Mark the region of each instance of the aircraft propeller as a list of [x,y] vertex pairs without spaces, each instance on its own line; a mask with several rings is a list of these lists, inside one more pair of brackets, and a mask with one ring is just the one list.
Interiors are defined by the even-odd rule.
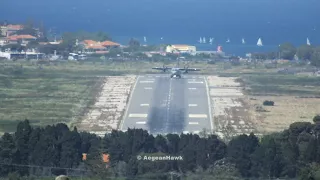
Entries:
[[163,66],[163,72],[166,72],[167,68],[168,69],[164,64]]
[[189,65],[185,65],[184,67],[185,71],[185,73],[188,73],[188,69]]

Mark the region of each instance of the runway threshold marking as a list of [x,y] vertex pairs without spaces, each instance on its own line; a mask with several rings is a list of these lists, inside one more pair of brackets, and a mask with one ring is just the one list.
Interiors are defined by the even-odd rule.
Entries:
[[140,122],[136,122],[136,124],[146,124],[146,121],[138,121]]
[[207,118],[207,114],[189,114],[189,118]]
[[140,106],[149,106],[149,104],[140,104]]
[[129,114],[129,117],[142,118],[147,118],[148,114]]
[[189,125],[198,125],[200,123],[196,122],[189,122]]
[[187,106],[192,107],[196,107],[198,105],[196,104],[190,104]]
[[140,83],[153,83],[155,81],[140,81]]
[[203,84],[205,82],[201,81],[190,81],[187,83],[192,84]]

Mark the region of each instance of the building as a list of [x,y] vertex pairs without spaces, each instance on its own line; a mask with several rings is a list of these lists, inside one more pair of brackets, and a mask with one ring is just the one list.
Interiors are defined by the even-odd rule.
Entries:
[[98,41],[88,40],[84,40],[83,42],[79,44],[79,45],[83,46],[84,52],[88,54],[93,54],[93,53],[97,54],[101,54],[108,53],[110,49],[115,48],[121,47],[120,46],[120,44],[110,41],[96,42]]
[[0,26],[1,34],[3,36],[7,36],[5,37],[9,36],[14,33],[18,31],[23,29],[25,27],[22,25],[8,25],[4,26]]
[[20,42],[22,44],[20,45],[26,46],[30,41],[38,39],[36,37],[29,35],[14,35],[12,36],[7,37],[7,43],[10,44],[16,44]]
[[169,53],[184,53],[195,54],[196,52],[196,48],[195,46],[183,45],[168,45],[166,48],[166,52]]

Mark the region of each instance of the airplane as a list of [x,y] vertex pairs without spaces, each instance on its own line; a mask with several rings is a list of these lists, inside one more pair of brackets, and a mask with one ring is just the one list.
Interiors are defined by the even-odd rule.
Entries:
[[190,71],[200,71],[200,69],[194,68],[190,68],[186,67],[182,68],[176,67],[170,68],[172,67],[168,67],[162,66],[164,67],[155,67],[151,69],[160,70],[164,72],[167,72],[167,70],[171,70],[170,78],[177,77],[177,78],[181,78],[182,76],[182,74],[188,73]]

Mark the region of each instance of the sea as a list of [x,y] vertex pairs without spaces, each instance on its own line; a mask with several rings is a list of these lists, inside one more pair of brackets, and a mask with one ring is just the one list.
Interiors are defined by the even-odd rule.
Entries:
[[[243,55],[247,53],[258,52],[277,51],[280,43],[289,42],[297,46],[305,44],[308,37],[312,45],[320,45],[320,0],[56,0],[52,1],[46,0],[0,0],[0,19],[15,23],[23,23],[31,19],[37,24],[43,23],[50,32],[58,35],[63,32],[83,30],[88,31],[105,31],[111,36],[113,40],[122,44],[128,44],[130,38],[135,38],[142,42],[145,36],[147,40],[146,44],[184,44],[195,45],[198,50],[208,50],[215,51],[218,46],[222,46],[224,53],[236,55]],[[199,44],[200,37],[206,37],[207,44]],[[255,45],[260,37],[263,43],[262,48]],[[213,44],[208,44],[209,38],[214,38]],[[242,38],[246,40],[246,44],[241,43]],[[230,38],[229,44],[225,41]]]

